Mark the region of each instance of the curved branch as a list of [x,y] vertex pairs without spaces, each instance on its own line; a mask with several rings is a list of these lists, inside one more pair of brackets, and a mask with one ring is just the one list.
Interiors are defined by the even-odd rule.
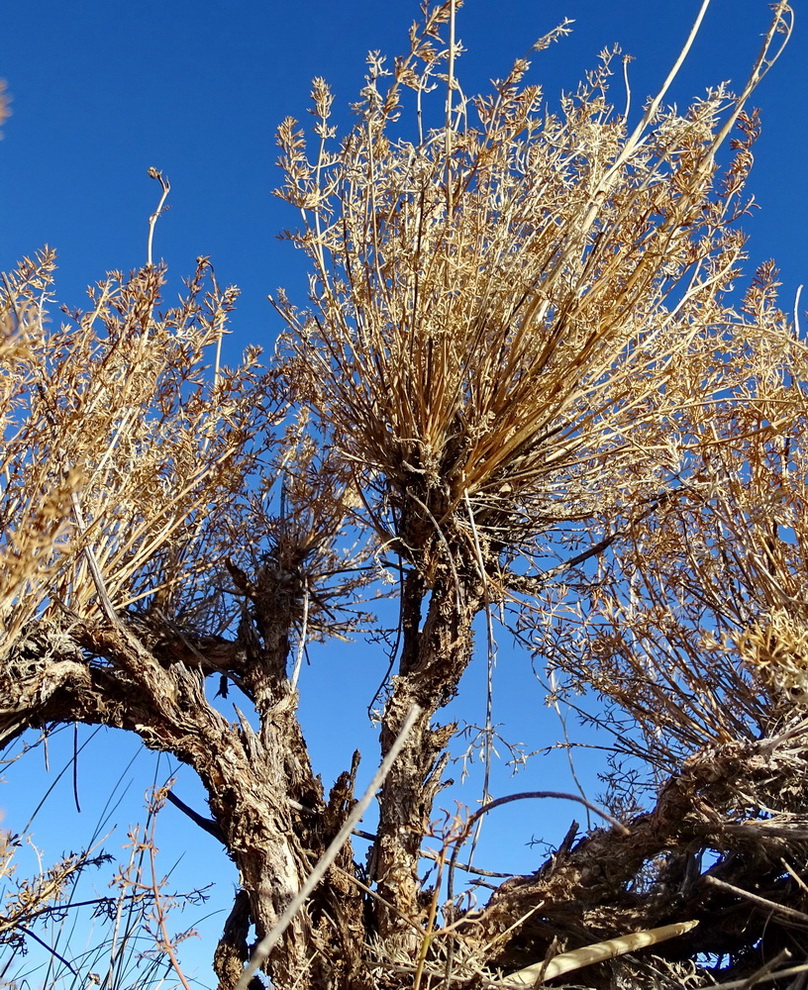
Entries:
[[603,809],[589,801],[583,796],[565,792],[545,791],[533,791],[529,792],[521,792],[496,799],[485,804],[469,817],[465,824],[462,836],[455,845],[449,864],[447,883],[447,895],[450,902],[453,897],[453,881],[457,858],[463,843],[470,833],[473,826],[480,817],[497,807],[520,800],[533,799],[553,799],[568,800],[580,803],[611,824],[618,834],[630,835],[629,829]]

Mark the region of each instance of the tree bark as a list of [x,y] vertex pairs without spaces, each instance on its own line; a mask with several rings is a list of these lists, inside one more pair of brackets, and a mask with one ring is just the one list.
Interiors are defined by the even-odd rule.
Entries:
[[472,622],[481,604],[479,593],[453,581],[451,575],[440,578],[431,591],[426,619],[420,629],[421,608],[425,597],[425,586],[419,576],[410,574],[404,596],[403,641],[399,672],[384,712],[381,739],[382,755],[387,754],[414,702],[423,709],[382,788],[374,874],[382,900],[376,910],[379,936],[396,950],[413,953],[421,938],[419,931],[427,905],[418,875],[421,842],[430,829],[430,818],[435,798],[444,785],[442,773],[446,763],[446,747],[457,726],[432,726],[433,715],[451,699],[472,656]]
[[[722,744],[694,754],[661,790],[655,808],[618,828],[596,830],[551,858],[534,874],[505,881],[482,911],[458,918],[442,944],[459,937],[486,965],[509,972],[537,963],[559,939],[570,948],[672,922],[700,920],[698,928],[654,951],[669,960],[719,952],[734,955],[734,976],[754,971],[758,932],[765,930],[766,959],[800,939],[798,919],[808,915],[808,895],[783,866],[808,860],[804,830],[774,827],[777,822],[746,820],[737,795],[747,786],[770,805],[801,811],[804,789],[800,723],[774,737]],[[249,939],[266,935],[341,826],[351,808],[357,762],[338,779],[327,801],[311,768],[296,713],[296,695],[282,679],[266,689],[262,723],[255,729],[244,716],[234,725],[206,701],[203,676],[227,655],[241,677],[237,650],[213,643],[211,660],[193,643],[200,666],[169,662],[169,640],[155,654],[126,629],[68,630],[33,629],[0,674],[0,741],[6,743],[26,729],[76,721],[136,731],[148,747],[172,753],[195,770],[206,788],[214,827],[238,870],[241,888],[214,959],[222,990],[233,989],[249,951]],[[433,727],[430,718],[452,695],[471,654],[471,623],[480,600],[447,581],[433,587],[422,629],[417,608],[408,616],[401,666],[385,711],[382,744],[386,749],[413,700],[426,709],[382,789],[374,876],[364,877],[347,845],[274,951],[267,970],[277,989],[372,990],[386,984],[372,966],[372,944],[382,945],[385,958],[413,957],[423,943],[426,904],[418,873],[420,845],[441,780],[445,745],[454,727]],[[379,897],[371,912],[361,881],[375,882]],[[750,914],[761,915],[761,924],[750,927]],[[701,861],[706,849],[716,860]]]
[[[258,939],[269,931],[342,823],[349,800],[344,796],[325,805],[319,779],[314,776],[296,714],[297,697],[286,682],[272,693],[279,699],[270,707],[265,691],[262,724],[256,732],[243,715],[235,726],[209,704],[204,693],[204,672],[181,663],[163,665],[128,629],[115,627],[81,631],[81,643],[62,632],[54,636],[39,630],[28,637],[27,671],[13,661],[0,678],[0,739],[5,745],[27,728],[44,728],[48,723],[76,721],[135,731],[149,748],[172,753],[196,772],[205,787],[215,827],[238,871],[240,886],[248,893],[250,918]],[[270,973],[277,990],[299,985],[300,973],[312,971],[312,985],[329,986],[329,953],[319,951],[329,945],[337,958],[354,959],[358,949],[339,940],[357,935],[362,913],[361,898],[343,898],[331,890],[331,878],[326,877],[310,911],[299,914],[271,959]],[[233,986],[244,925],[243,898],[224,936],[216,959],[222,990]],[[343,899],[342,911],[353,910],[358,917],[323,936],[326,927],[317,916],[317,906]],[[87,649],[105,661],[89,663],[82,656]],[[349,848],[343,853],[342,868],[351,866]]]

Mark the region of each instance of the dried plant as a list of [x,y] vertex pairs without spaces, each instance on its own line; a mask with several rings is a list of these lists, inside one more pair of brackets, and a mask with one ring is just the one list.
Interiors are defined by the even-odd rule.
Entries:
[[[250,350],[236,372],[220,367],[217,350],[235,295],[217,286],[204,259],[179,309],[157,312],[162,271],[151,264],[153,229],[171,187],[158,171],[162,199],[150,222],[147,267],[98,285],[88,311],[49,331],[50,254],[9,276],[3,302],[4,497],[0,503],[5,667],[0,675],[1,738],[52,722],[89,721],[126,728],[194,768],[208,792],[211,818],[188,814],[220,839],[238,868],[241,887],[213,961],[223,990],[247,984],[250,931],[262,945],[255,958],[279,989],[522,985],[585,966],[590,986],[711,985],[712,977],[753,982],[806,951],[806,671],[804,523],[804,340],[777,305],[774,267],[763,266],[740,304],[732,297],[746,258],[739,223],[759,120],[747,100],[791,34],[790,5],[779,0],[750,78],[736,95],[721,85],[680,112],[664,102],[708,3],[670,74],[635,125],[611,105],[608,87],[618,53],[611,50],[552,114],[521,58],[487,96],[467,97],[458,80],[457,0],[427,5],[406,54],[390,67],[374,53],[353,128],[338,140],[327,83],[314,80],[315,150],[293,120],[281,124],[282,198],[299,211],[299,227],[286,234],[311,260],[310,301],[273,300],[287,327],[269,372]],[[473,659],[473,620],[498,604],[549,673],[551,705],[596,692],[605,703],[594,716],[616,739],[606,824],[577,839],[577,824],[539,871],[506,880],[479,911],[451,899],[438,921],[440,887],[426,888],[420,861],[456,726],[434,722]],[[355,862],[349,841],[358,757],[326,796],[312,766],[297,714],[300,661],[307,638],[344,637],[370,621],[359,600],[379,564],[397,576],[400,619],[381,713],[379,817],[367,866]],[[205,695],[206,675],[242,692],[253,709],[233,725]],[[502,798],[448,829],[436,860],[453,876],[461,841]],[[539,51],[568,32],[566,23],[536,44]],[[616,955],[653,945],[653,958]]]
[[16,859],[16,853],[26,840],[3,829],[0,833],[0,876],[3,886],[2,914],[0,918],[0,945],[10,945],[15,952],[25,953],[27,939],[32,938],[31,929],[43,920],[63,914],[66,896],[79,875],[89,867],[97,867],[109,858],[103,854],[92,855],[89,851],[68,856],[32,877],[19,877]]
[[162,798],[159,791],[150,803],[146,826],[129,829],[128,861],[120,865],[110,883],[111,894],[98,896],[95,884],[88,888],[86,876],[114,859],[108,852],[92,850],[70,855],[32,877],[19,878],[18,853],[23,844],[33,848],[41,867],[42,857],[29,838],[0,832],[0,877],[4,890],[0,928],[0,968],[5,984],[15,987],[33,983],[50,987],[74,987],[92,985],[127,988],[155,986],[161,970],[171,968],[178,983],[187,989],[189,984],[176,959],[176,949],[180,942],[196,933],[191,931],[172,936],[167,929],[171,910],[206,901],[204,889],[181,893],[167,891],[167,878],[156,875],[155,825]]

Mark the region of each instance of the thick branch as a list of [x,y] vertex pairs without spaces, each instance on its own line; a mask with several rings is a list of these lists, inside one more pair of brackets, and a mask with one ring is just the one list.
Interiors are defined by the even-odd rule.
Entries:
[[[265,712],[261,729],[257,733],[243,716],[235,727],[206,701],[201,664],[162,663],[139,642],[116,630],[82,630],[83,646],[92,643],[97,653],[104,649],[104,661],[88,662],[82,648],[66,633],[40,630],[27,636],[26,643],[0,677],[0,737],[6,743],[29,727],[75,722],[99,724],[135,731],[149,747],[171,753],[196,771],[207,791],[214,830],[239,868],[240,884],[249,892],[251,917],[260,938],[270,929],[305,879],[311,863],[328,844],[339,813],[326,817],[321,785],[312,773],[296,714],[296,694],[287,688],[281,700]],[[315,955],[322,960],[315,967],[326,980],[329,958],[346,948],[326,925],[327,939],[319,933],[316,915],[298,917],[273,956],[271,972],[276,987],[290,986]],[[223,950],[222,986],[228,986],[226,972],[232,972],[233,953]],[[330,882],[326,879],[319,899],[329,898]],[[346,926],[344,935],[355,940],[357,931]],[[352,906],[361,919],[361,902]]]
[[[750,903],[766,913],[767,951],[774,951],[794,937],[793,926],[803,928],[808,898],[801,883],[783,875],[783,860],[804,861],[808,844],[799,834],[790,839],[780,830],[768,831],[766,821],[746,823],[744,829],[732,829],[738,785],[764,785],[771,791],[771,804],[794,787],[801,770],[773,757],[771,739],[752,744],[733,744],[695,755],[684,765],[682,773],[667,782],[653,811],[633,818],[626,826],[593,831],[570,850],[561,850],[533,875],[509,879],[497,890],[480,916],[461,925],[463,936],[489,948],[489,964],[511,971],[537,961],[556,939],[567,940],[570,948],[603,938],[675,922],[703,921],[697,928],[660,951],[675,959],[700,953],[736,955],[742,973],[760,935],[760,927],[749,925]],[[701,857],[709,850],[714,863]]]
[[411,922],[418,922],[426,906],[421,900],[418,867],[422,836],[428,832],[434,799],[442,786],[442,774],[446,759],[445,749],[455,726],[431,727],[432,715],[450,700],[472,656],[472,621],[481,604],[481,596],[455,583],[450,573],[438,581],[432,590],[426,620],[421,631],[419,621],[425,587],[422,581],[409,581],[405,590],[401,673],[395,678],[392,695],[385,708],[381,737],[382,753],[388,752],[413,704],[423,707],[399,759],[382,787],[380,802],[380,816],[374,866],[381,899],[378,908],[378,928],[382,937],[411,950],[416,937]]

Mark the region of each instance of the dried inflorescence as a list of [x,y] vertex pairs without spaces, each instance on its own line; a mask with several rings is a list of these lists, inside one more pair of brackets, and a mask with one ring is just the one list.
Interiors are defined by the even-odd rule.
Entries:
[[[744,206],[739,197],[751,159],[754,122],[722,87],[680,114],[654,102],[636,130],[607,102],[614,53],[604,53],[601,64],[554,115],[546,111],[540,87],[523,82],[529,63],[519,59],[491,96],[468,99],[461,94],[444,127],[411,139],[401,121],[408,89],[421,99],[453,50],[434,45],[449,5],[440,5],[389,74],[380,60],[372,58],[358,123],[337,147],[328,86],[318,79],[313,93],[319,145],[313,160],[294,121],[285,121],[278,134],[287,181],[278,193],[301,211],[303,227],[288,236],[308,253],[313,266],[310,309],[298,311],[281,296],[276,303],[289,324],[299,393],[319,411],[335,446],[352,467],[377,530],[416,560],[429,533],[433,543],[421,565],[428,574],[447,549],[439,531],[497,548],[523,548],[541,528],[653,498],[680,459],[671,445],[671,425],[687,406],[727,389],[724,369],[713,358],[735,317],[720,295],[737,274],[744,238],[730,226]],[[729,111],[742,125],[734,159],[722,176],[715,161]]]
[[1,565],[5,575],[1,620],[5,623],[4,650],[14,645],[14,631],[45,611],[91,617],[102,596],[84,550],[89,544],[104,585],[104,593],[116,610],[132,609],[149,602],[175,614],[198,606],[225,549],[219,541],[219,520],[232,519],[232,507],[270,440],[268,429],[280,406],[272,381],[257,367],[257,350],[250,349],[241,368],[216,367],[211,377],[206,354],[217,355],[236,292],[220,289],[203,259],[179,308],[157,313],[164,273],[152,266],[127,278],[115,274],[91,291],[91,308],[55,328],[49,306],[54,256],[45,252],[7,277],[3,317],[10,330],[2,356],[4,422]]

